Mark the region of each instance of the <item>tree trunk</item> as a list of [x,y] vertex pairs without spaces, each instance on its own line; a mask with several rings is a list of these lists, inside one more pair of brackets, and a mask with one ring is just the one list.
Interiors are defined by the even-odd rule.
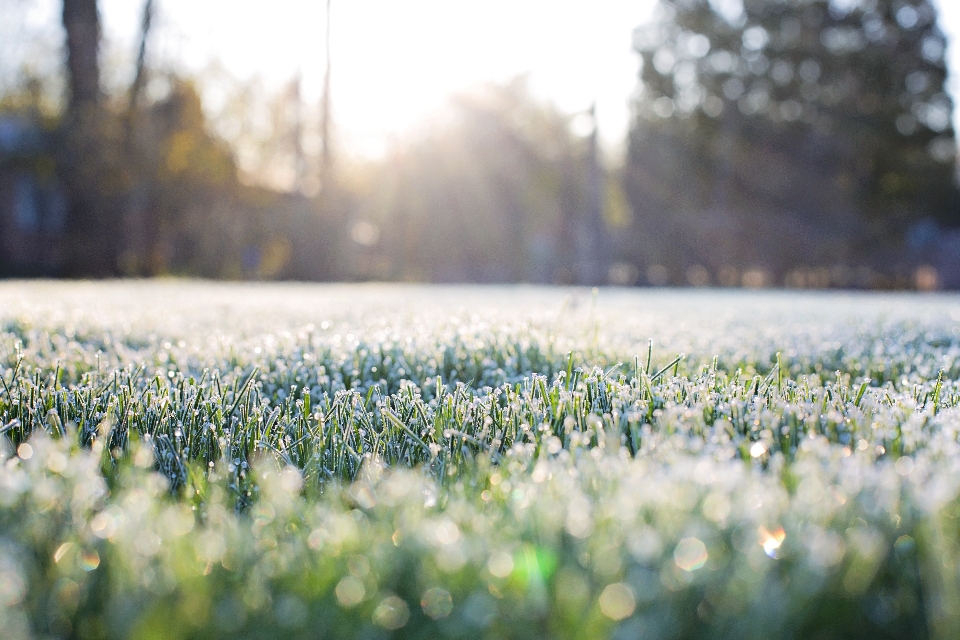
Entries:
[[157,275],[150,272],[151,257],[154,252],[157,241],[159,222],[155,213],[150,211],[149,182],[143,157],[144,145],[143,135],[139,132],[143,119],[139,103],[147,78],[146,54],[154,13],[154,0],[144,0],[134,80],[129,90],[128,103],[124,121],[123,148],[126,169],[129,179],[122,206],[122,232],[117,254],[117,265],[119,272],[126,276]]
[[100,25],[96,0],[63,0],[63,23],[66,33],[68,81],[70,91],[69,112],[75,113],[85,105],[97,105],[100,101],[99,57]]
[[66,45],[69,99],[64,123],[61,168],[69,204],[64,274],[73,277],[103,277],[115,275],[118,232],[114,208],[109,205],[109,191],[116,178],[109,170],[108,120],[101,103],[100,72],[98,56],[101,31],[96,0],[63,0],[63,23],[66,33]]

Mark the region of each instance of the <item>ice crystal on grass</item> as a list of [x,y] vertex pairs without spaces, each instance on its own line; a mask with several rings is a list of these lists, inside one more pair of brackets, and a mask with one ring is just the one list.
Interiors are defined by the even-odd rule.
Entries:
[[6,637],[382,637],[864,637],[956,637],[960,632],[956,517],[960,514],[960,299],[947,296],[571,290],[169,283],[0,283],[0,621]]

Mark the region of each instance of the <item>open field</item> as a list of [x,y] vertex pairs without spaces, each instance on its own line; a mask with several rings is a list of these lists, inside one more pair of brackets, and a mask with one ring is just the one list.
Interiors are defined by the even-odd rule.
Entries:
[[169,281],[112,283],[0,282],[0,431],[7,461],[0,469],[0,626],[4,638],[421,638],[957,638],[960,631],[960,297],[943,295],[433,287],[354,285],[228,285]]

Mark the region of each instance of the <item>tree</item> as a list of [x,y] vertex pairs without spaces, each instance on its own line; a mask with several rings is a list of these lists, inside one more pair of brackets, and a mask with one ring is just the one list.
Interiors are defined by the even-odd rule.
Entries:
[[69,94],[69,111],[73,113],[98,105],[101,97],[100,84],[99,49],[101,30],[96,0],[64,0],[62,18],[66,34],[66,42]]
[[111,276],[117,273],[116,261],[120,236],[118,209],[114,200],[123,188],[123,173],[120,169],[120,131],[103,107],[100,83],[99,49],[101,30],[96,0],[64,0],[62,18],[66,33],[67,79],[69,94],[62,132],[64,138],[59,166],[68,199],[67,252],[65,259],[65,274],[72,276]]
[[[570,133],[569,118],[532,98],[522,77],[504,85],[488,85],[455,97],[448,112],[382,163],[364,170],[367,184],[355,189],[354,238],[360,245],[368,244],[370,269],[358,269],[364,276],[388,279],[469,282],[582,282],[585,265],[577,264],[578,256],[596,248],[578,236],[591,232],[583,223],[590,206],[590,140],[578,139]],[[382,229],[377,238],[366,231]]]
[[630,139],[627,180],[640,231],[659,240],[639,245],[648,261],[668,266],[677,280],[690,265],[703,264],[709,269],[763,267],[781,277],[791,268],[838,265],[889,265],[900,255],[908,226],[925,217],[957,223],[953,165],[955,142],[951,124],[952,104],[945,92],[945,38],[936,26],[936,14],[929,0],[746,0],[742,5],[696,0],[661,0],[654,23],[635,32],[635,47],[641,56],[643,89]]

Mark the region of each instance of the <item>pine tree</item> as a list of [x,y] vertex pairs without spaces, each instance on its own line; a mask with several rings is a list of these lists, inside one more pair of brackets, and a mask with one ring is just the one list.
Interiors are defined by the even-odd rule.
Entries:
[[692,264],[705,264],[709,268],[762,266],[780,276],[793,267],[837,264],[891,266],[910,225],[927,216],[955,224],[954,137],[951,100],[945,92],[945,38],[936,25],[936,13],[929,0],[746,0],[741,9],[734,3],[703,0],[661,0],[654,23],[635,31],[635,47],[642,57],[642,93],[637,103],[628,162],[628,184],[642,234],[661,237],[656,244],[640,244],[647,261],[666,265],[677,275]]

